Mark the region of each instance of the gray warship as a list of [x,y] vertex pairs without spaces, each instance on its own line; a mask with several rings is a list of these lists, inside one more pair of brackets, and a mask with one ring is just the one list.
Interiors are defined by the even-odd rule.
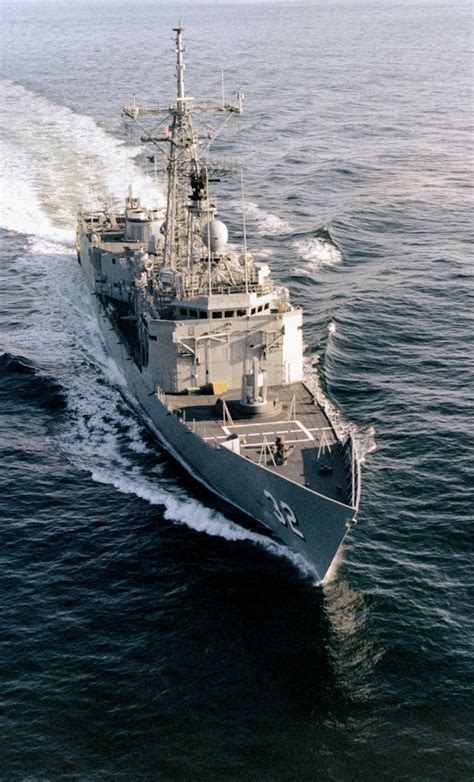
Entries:
[[[302,309],[291,303],[288,289],[272,281],[268,264],[253,257],[248,248],[243,210],[243,246],[238,252],[230,248],[226,225],[216,217],[216,205],[211,201],[210,184],[224,174],[228,164],[211,161],[208,149],[231,117],[242,112],[243,95],[239,90],[230,102],[223,98],[215,108],[199,105],[185,91],[183,29],[175,27],[177,95],[171,106],[143,109],[134,101],[123,109],[125,118],[139,127],[143,137],[163,157],[166,186],[166,207],[146,208],[130,187],[123,208],[79,212],[77,235],[78,258],[96,302],[99,320],[109,352],[121,368],[142,418],[159,441],[192,476],[247,517],[261,523],[276,538],[308,562],[318,582],[323,582],[358,510],[360,491],[360,467],[351,431],[340,434],[304,380]],[[195,132],[198,116],[216,117],[212,132]]]

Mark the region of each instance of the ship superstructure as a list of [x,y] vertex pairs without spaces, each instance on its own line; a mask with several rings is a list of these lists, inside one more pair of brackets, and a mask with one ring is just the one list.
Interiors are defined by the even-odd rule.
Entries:
[[[230,249],[226,225],[218,218],[208,185],[228,172],[229,164],[210,161],[209,148],[229,119],[242,111],[243,93],[215,108],[199,106],[185,92],[182,27],[176,33],[177,95],[171,107],[142,110],[135,101],[123,109],[126,118],[140,127],[143,141],[148,141],[163,158],[166,181],[166,207],[146,209],[131,188],[122,211],[105,210],[80,214],[78,226],[78,256],[95,297],[108,349],[121,366],[145,420],[168,450],[201,482],[249,516],[261,522],[312,565],[319,580],[323,580],[357,510],[360,490],[359,468],[351,436],[341,440],[320,404],[304,384],[303,363],[302,310],[291,303],[288,289],[273,282],[267,262],[257,260],[248,252],[245,228],[243,246],[239,252]],[[211,114],[221,121],[205,134],[195,131],[196,117]]]

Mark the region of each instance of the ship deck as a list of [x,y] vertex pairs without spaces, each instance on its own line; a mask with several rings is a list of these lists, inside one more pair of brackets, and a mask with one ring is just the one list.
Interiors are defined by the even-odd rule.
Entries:
[[[173,412],[181,417],[189,428],[201,436],[205,441],[218,447],[232,435],[239,435],[241,455],[266,468],[288,479],[345,504],[351,504],[351,485],[350,464],[343,446],[338,439],[324,411],[303,383],[298,383],[290,386],[272,387],[272,392],[276,393],[282,405],[280,412],[273,416],[258,416],[234,418],[217,410],[216,403],[220,398],[215,395],[178,395],[166,394],[164,400]],[[275,443],[277,437],[284,438],[287,451],[285,460],[281,465],[276,454]]]

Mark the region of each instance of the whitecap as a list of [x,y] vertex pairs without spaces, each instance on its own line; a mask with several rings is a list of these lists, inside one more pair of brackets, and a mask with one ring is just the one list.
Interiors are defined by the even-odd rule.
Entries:
[[265,211],[264,209],[254,202],[245,202],[245,215],[255,222],[258,233],[268,235],[278,235],[292,232],[292,226],[285,220],[270,212]]
[[342,254],[338,247],[329,241],[319,237],[308,237],[310,238],[300,239],[295,241],[294,246],[297,250],[299,255],[305,260],[309,262],[310,266],[317,269],[337,265],[342,262]]

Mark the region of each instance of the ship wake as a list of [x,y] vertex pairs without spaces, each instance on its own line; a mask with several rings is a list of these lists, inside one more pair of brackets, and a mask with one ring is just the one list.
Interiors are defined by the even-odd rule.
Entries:
[[93,209],[123,199],[130,182],[152,206],[162,202],[163,195],[158,192],[151,179],[142,173],[134,159],[141,149],[127,147],[124,141],[108,133],[91,117],[79,114],[11,81],[0,81],[0,93],[2,105],[0,116],[0,132],[2,143],[1,189],[4,196],[0,216],[0,224],[6,229],[68,244],[73,243],[77,211],[80,205]]
[[[57,447],[71,463],[91,474],[93,480],[111,485],[120,491],[162,508],[166,518],[186,525],[193,529],[234,541],[248,541],[290,561],[306,576],[315,575],[301,557],[267,537],[241,527],[217,511],[186,495],[182,486],[162,475],[166,457],[156,447],[124,399],[125,385],[120,371],[105,350],[91,299],[72,250],[76,212],[79,203],[95,206],[123,197],[130,181],[149,203],[156,191],[150,178],[140,171],[134,159],[136,153],[102,128],[91,117],[83,116],[11,82],[2,82],[4,111],[1,120],[4,139],[2,172],[4,191],[8,194],[0,220],[2,227],[23,236],[24,250],[13,259],[10,273],[14,276],[23,310],[20,320],[12,306],[6,347],[11,354],[28,357],[43,372],[57,381],[65,391],[68,408],[59,418],[54,435]],[[281,233],[290,226],[266,217],[266,229]],[[114,160],[113,173],[103,173],[111,170],[110,160]]]

